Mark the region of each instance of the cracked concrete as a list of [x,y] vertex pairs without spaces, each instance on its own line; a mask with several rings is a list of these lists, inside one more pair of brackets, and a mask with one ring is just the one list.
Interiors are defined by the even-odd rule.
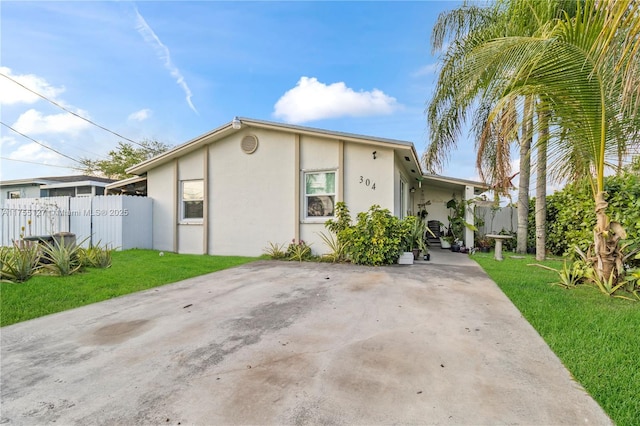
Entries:
[[611,424],[604,412],[573,380],[557,358],[492,281],[466,255],[434,251],[432,263],[374,268],[345,265],[262,261],[3,328],[1,354],[2,379],[0,424],[25,424],[253,424]]

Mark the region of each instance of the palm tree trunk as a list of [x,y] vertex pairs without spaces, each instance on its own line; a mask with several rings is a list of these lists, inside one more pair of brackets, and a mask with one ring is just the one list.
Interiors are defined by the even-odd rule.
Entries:
[[[608,204],[605,200],[605,194],[602,190],[596,194],[596,205],[595,209],[596,215],[596,227],[594,230],[594,245],[596,260],[596,270],[600,279],[607,280],[611,279],[611,276],[614,271],[615,261],[615,254],[617,246],[617,240],[612,245],[609,236],[609,219],[605,212]],[[616,282],[615,276],[611,282]]]
[[518,201],[517,205],[518,209],[517,245],[516,249],[518,253],[526,253],[527,249],[528,231],[529,197],[530,173],[530,150],[532,138],[533,104],[531,97],[527,96],[524,103],[524,115],[523,120],[522,135],[520,143],[520,173],[519,180]]
[[549,130],[549,121],[547,112],[543,111],[539,113],[540,127],[539,137],[537,151],[537,160],[536,173],[537,177],[536,192],[535,220],[536,250],[536,260],[541,261],[545,259],[546,255],[546,191],[547,187],[546,183],[547,161],[547,142]]

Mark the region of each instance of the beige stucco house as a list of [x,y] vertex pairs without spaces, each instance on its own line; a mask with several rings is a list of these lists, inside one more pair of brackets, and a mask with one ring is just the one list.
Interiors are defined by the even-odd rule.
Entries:
[[[445,204],[455,195],[459,198],[471,199],[485,189],[481,183],[424,174],[413,144],[408,142],[270,122],[246,118],[236,119],[158,156],[130,168],[128,172],[147,179],[147,196],[153,199],[153,245],[155,249],[175,252],[220,255],[260,255],[269,242],[280,243],[301,239],[311,244],[315,254],[327,251],[317,233],[325,230],[324,223],[333,216],[336,202],[345,201],[353,216],[376,203],[401,218],[418,211],[427,204],[428,218],[446,222],[448,211]],[[465,240],[469,246],[473,243],[473,233],[468,231]]]

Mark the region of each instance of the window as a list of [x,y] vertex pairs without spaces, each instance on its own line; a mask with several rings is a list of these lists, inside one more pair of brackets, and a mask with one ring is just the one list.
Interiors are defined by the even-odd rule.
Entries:
[[204,193],[204,187],[203,180],[192,180],[188,181],[182,181],[181,188],[181,199],[182,205],[181,216],[184,221],[197,221],[203,219]]
[[17,199],[21,198],[21,194],[20,191],[8,191],[8,195],[7,198],[10,199]]
[[79,195],[91,195],[92,193],[92,187],[90,186],[80,186],[76,188],[76,194]]
[[305,186],[305,217],[309,218],[334,217],[335,192],[335,182],[336,172],[308,172],[304,174]]
[[67,196],[71,197],[75,197],[76,193],[74,187],[69,187],[65,188],[52,188],[48,190],[48,196],[50,197]]
[[407,211],[407,193],[406,189],[407,185],[404,180],[400,179],[400,206],[399,217],[400,219],[404,219]]

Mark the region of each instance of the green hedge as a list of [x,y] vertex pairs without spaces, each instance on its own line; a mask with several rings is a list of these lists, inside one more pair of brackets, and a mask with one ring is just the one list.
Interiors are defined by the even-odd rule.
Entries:
[[[588,180],[568,185],[562,190],[547,197],[547,249],[557,255],[565,255],[575,244],[584,251],[593,243],[593,230],[596,223],[594,202],[592,192]],[[630,243],[635,246],[640,245],[640,173],[630,169],[617,176],[610,176],[605,178],[605,190],[607,194],[608,207],[607,213],[612,221],[620,222],[627,232],[629,238],[623,243]]]

